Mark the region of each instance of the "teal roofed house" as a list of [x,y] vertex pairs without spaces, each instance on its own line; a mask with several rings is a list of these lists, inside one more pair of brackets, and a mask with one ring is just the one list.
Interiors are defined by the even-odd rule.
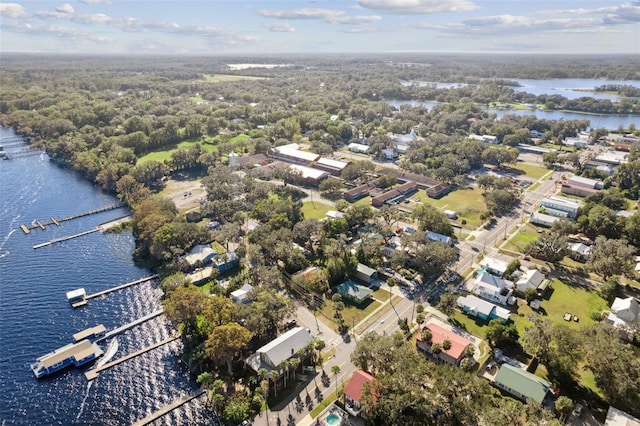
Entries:
[[500,368],[492,383],[497,387],[518,398],[525,401],[531,400],[541,404],[549,394],[550,382],[543,379],[520,368],[512,366],[508,364],[503,364]]
[[373,291],[367,287],[357,284],[353,281],[349,280],[335,287],[336,291],[340,293],[344,297],[358,304],[362,303],[368,300],[372,296]]

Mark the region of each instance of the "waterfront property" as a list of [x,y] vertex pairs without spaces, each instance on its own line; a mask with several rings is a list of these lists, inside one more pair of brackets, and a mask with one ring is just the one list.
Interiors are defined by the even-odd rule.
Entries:
[[260,348],[245,360],[245,364],[256,372],[264,368],[268,373],[275,370],[281,375],[285,372],[280,369],[280,363],[294,357],[298,357],[300,351],[306,348],[313,341],[313,337],[304,327],[295,327],[281,335],[269,343]]
[[102,324],[98,324],[97,326],[89,328],[74,334],[73,337],[75,342],[79,342],[86,339],[91,341],[95,341],[97,339],[101,337],[106,333],[106,327]]
[[550,395],[550,391],[551,384],[547,381],[537,376],[522,369],[505,363],[501,365],[499,370],[493,381],[494,386],[498,387],[513,396],[526,402],[530,400],[542,404],[545,402]]
[[61,370],[71,365],[80,366],[92,361],[103,355],[102,349],[96,344],[88,340],[83,340],[77,343],[71,343],[60,348],[37,359],[35,363],[31,364],[31,368],[35,377],[40,378]]
[[86,305],[87,304],[86,297],[86,292],[84,288],[78,288],[80,289],[73,290],[66,293],[67,300],[69,301],[74,308]]

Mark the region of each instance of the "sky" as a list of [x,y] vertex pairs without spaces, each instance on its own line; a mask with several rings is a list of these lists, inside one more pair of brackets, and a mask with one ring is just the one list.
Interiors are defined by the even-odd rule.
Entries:
[[265,0],[84,0],[50,1],[25,0],[0,3],[0,52],[227,55],[241,54],[321,53],[460,52],[500,52],[568,54],[640,53],[640,0],[621,1],[609,0],[506,0],[496,1],[474,0],[296,0],[277,1]]

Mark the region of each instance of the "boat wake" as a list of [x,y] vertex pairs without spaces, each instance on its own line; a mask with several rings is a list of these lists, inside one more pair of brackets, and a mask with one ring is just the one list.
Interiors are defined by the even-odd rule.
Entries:
[[[119,346],[118,341],[116,337],[114,337],[109,344],[106,351],[104,355],[96,365],[96,369],[104,365],[117,353]],[[95,380],[91,380],[87,385],[86,391],[77,416],[75,420],[79,420],[82,414],[91,388]]]

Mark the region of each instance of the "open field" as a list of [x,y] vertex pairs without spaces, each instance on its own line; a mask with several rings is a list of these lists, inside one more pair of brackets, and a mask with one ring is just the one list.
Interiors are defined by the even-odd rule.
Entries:
[[534,241],[538,238],[538,233],[536,227],[530,224],[526,224],[514,237],[505,244],[504,249],[516,251],[520,253],[524,253],[526,248],[528,244]]
[[167,161],[171,159],[171,155],[180,148],[188,148],[199,142],[203,150],[207,152],[214,152],[218,149],[216,147],[209,144],[203,143],[199,141],[186,141],[180,143],[174,147],[166,150],[151,152],[142,157],[138,159],[138,163],[142,163],[150,160],[161,162]]
[[305,219],[323,219],[328,211],[334,209],[334,207],[330,205],[322,203],[318,201],[307,201],[303,203],[301,210],[304,215]]
[[533,179],[537,180],[548,174],[552,174],[552,171],[546,168],[524,163],[517,163],[514,169],[521,171],[524,175]]
[[216,83],[225,82],[229,82],[247,80],[263,80],[267,78],[263,77],[258,77],[237,75],[217,74],[204,74],[203,76],[206,81]]
[[474,229],[481,225],[480,214],[486,210],[486,205],[482,194],[482,190],[478,188],[465,188],[456,190],[439,199],[433,199],[428,197],[425,191],[420,191],[412,196],[411,199],[417,199],[422,202],[430,204],[442,210],[452,210],[458,212],[458,223],[464,219],[468,223],[462,227],[469,229]]

